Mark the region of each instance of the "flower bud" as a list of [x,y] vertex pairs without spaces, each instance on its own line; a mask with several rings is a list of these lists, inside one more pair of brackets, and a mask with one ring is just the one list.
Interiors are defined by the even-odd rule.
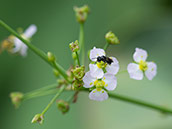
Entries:
[[58,79],[57,81],[59,85],[67,84],[65,83],[67,82],[63,79]]
[[53,53],[49,52],[47,53],[48,59],[48,61],[53,62],[55,61],[55,57]]
[[13,92],[10,94],[11,100],[12,102],[16,109],[17,108],[20,106],[20,105],[24,95],[22,94],[24,93],[17,92]]
[[109,31],[105,36],[106,41],[111,44],[119,44],[120,42],[118,38],[113,32]]
[[72,84],[72,89],[75,90],[79,90],[83,85],[83,81],[82,81],[75,79]]
[[80,23],[84,23],[86,21],[88,14],[90,11],[89,7],[86,5],[85,5],[81,7],[80,8],[75,6],[74,9],[76,16],[77,21]]
[[63,100],[57,100],[57,103],[56,101],[58,109],[64,114],[68,112],[69,110],[69,103]]
[[76,41],[69,44],[69,46],[72,52],[77,52],[79,49],[79,44],[77,39]]
[[59,77],[60,73],[55,69],[54,68],[53,72],[56,77]]
[[31,123],[37,123],[42,124],[44,119],[42,114],[36,114],[32,120]]
[[85,74],[85,66],[82,66],[78,67],[74,68],[76,69],[72,69],[73,74],[75,78],[81,81],[83,77]]
[[77,59],[77,56],[75,52],[73,52],[72,55],[72,57],[74,60]]

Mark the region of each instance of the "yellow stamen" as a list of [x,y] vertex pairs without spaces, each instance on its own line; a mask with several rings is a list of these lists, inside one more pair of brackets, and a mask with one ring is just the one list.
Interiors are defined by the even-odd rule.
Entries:
[[148,68],[146,61],[141,60],[139,63],[139,69],[143,71],[146,71]]
[[96,63],[98,68],[102,68],[101,69],[106,67],[107,65],[108,64],[102,61],[100,62],[98,62]]

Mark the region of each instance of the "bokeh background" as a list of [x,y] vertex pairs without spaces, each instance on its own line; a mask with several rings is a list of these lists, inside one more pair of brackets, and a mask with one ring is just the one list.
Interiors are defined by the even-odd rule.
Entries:
[[[128,63],[132,61],[132,55],[136,47],[139,47],[147,50],[149,54],[148,60],[157,62],[158,68],[158,74],[154,80],[149,82],[146,78],[142,81],[138,81],[130,79],[127,73],[121,74],[117,76],[118,80],[118,88],[113,92],[120,94],[129,96],[172,108],[172,83],[171,75],[172,71],[171,67],[172,63],[172,2],[171,0],[51,0],[47,1],[37,0],[0,0],[0,18],[15,29],[19,27],[27,28],[31,24],[36,24],[38,27],[38,32],[33,38],[32,43],[46,52],[51,51],[55,54],[59,63],[66,69],[72,64],[71,53],[67,45],[72,41],[78,39],[79,26],[75,19],[73,8],[75,5],[79,6],[87,4],[91,7],[91,12],[85,25],[85,35],[86,49],[88,50],[94,46],[100,47],[104,46],[105,42],[104,37],[105,33],[111,30],[116,33],[122,43],[120,45],[112,46],[108,49],[108,54],[117,57],[120,62],[121,70],[125,70]],[[10,101],[9,96],[9,92],[16,91],[27,92],[55,82],[56,80],[50,67],[30,50],[26,59],[19,56],[14,56],[5,52],[0,55],[0,129],[58,129],[98,129],[172,129],[172,117],[164,115],[158,112],[134,105],[116,100],[109,99],[103,102],[97,102],[89,100],[87,93],[81,93],[77,103],[72,105],[69,114],[63,115],[59,112],[54,104],[49,110],[45,116],[45,122],[43,125],[31,124],[30,121],[35,114],[41,112],[53,96],[48,96],[25,101],[18,110],[15,110]],[[1,41],[9,35],[8,31],[0,26],[0,39]],[[67,93],[60,98],[65,98]]]

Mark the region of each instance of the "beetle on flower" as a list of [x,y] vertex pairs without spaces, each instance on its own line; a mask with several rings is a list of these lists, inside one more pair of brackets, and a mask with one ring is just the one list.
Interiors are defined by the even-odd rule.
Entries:
[[90,60],[94,62],[90,64],[89,63],[90,72],[91,76],[99,78],[102,78],[104,76],[104,72],[110,73],[111,74],[116,75],[119,70],[119,65],[118,60],[114,57],[110,57],[108,58],[112,60],[110,64],[104,61],[99,61],[97,60],[101,57],[107,57],[104,55],[106,55],[105,51],[102,49],[94,47],[90,52]]
[[153,62],[146,62],[147,57],[148,55],[146,51],[142,49],[138,48],[137,49],[136,47],[135,52],[133,56],[133,60],[134,58],[135,63],[132,63],[128,64],[128,65],[127,69],[130,76],[130,78],[138,80],[142,80],[144,75],[145,74],[148,79],[151,80],[156,76],[157,72],[157,65]]

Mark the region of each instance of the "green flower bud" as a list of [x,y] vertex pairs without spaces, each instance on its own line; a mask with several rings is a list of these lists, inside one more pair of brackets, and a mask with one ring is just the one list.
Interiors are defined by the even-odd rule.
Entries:
[[58,79],[57,81],[59,85],[66,84],[66,81],[63,79]]
[[80,8],[75,6],[74,9],[76,16],[77,21],[80,23],[84,23],[86,21],[88,14],[90,11],[89,7],[86,5],[85,5],[81,7]]
[[111,44],[119,44],[120,42],[118,38],[114,33],[110,31],[111,32],[108,32],[105,36],[106,41]]
[[18,108],[20,105],[22,101],[24,95],[22,94],[24,93],[18,92],[12,92],[10,95],[11,100],[13,104],[15,107],[16,108]]
[[72,52],[77,52],[79,49],[79,44],[77,39],[76,41],[69,44],[69,46]]
[[56,101],[58,109],[64,114],[68,112],[69,110],[69,103],[63,100],[57,100],[57,103]]
[[37,123],[42,124],[44,120],[44,119],[42,114],[36,114],[32,120],[31,123]]
[[81,81],[83,77],[85,74],[85,66],[82,66],[78,67],[74,68],[76,69],[72,69],[73,74],[75,78]]
[[75,52],[73,52],[72,55],[72,57],[74,60],[77,59],[77,56]]
[[54,68],[53,72],[56,77],[59,77],[60,73],[55,69]]
[[53,53],[49,52],[47,53],[48,59],[50,62],[54,62],[55,60],[55,55],[54,57]]
[[81,81],[76,79],[73,81],[72,88],[74,90],[79,90],[81,87],[82,89],[83,83],[82,79]]

